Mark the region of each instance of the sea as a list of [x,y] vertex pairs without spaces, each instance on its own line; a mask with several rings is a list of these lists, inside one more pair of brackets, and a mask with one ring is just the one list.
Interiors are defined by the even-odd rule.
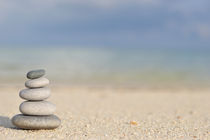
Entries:
[[26,79],[26,74],[29,70],[36,69],[46,69],[46,77],[54,84],[79,85],[106,86],[115,86],[145,88],[195,88],[193,87],[203,88],[210,87],[210,49],[190,48],[147,48],[142,47],[138,48],[120,47],[65,47],[54,46],[52,47],[46,46],[40,47],[32,47],[0,47],[0,85],[13,84],[23,84]]

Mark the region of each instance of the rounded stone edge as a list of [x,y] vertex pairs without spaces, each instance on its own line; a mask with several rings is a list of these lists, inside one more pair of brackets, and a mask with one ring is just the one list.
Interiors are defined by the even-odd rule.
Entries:
[[[19,97],[24,100],[29,101],[39,101],[48,100],[46,99],[50,98],[51,94],[51,92],[50,88],[46,87],[42,87],[40,88],[30,88],[22,89],[19,93]],[[27,90],[37,90],[41,89],[49,90],[49,95],[44,98],[40,99],[36,99],[34,98],[35,99],[29,98],[31,99],[23,97],[24,91]]]
[[[34,69],[36,70],[32,70],[28,72],[27,71],[26,77],[29,79],[36,79],[41,77],[45,75],[46,73],[45,69]],[[32,73],[35,72],[39,72],[44,73],[39,75],[40,76],[33,77]]]
[[16,127],[20,129],[27,130],[47,130],[54,129],[58,128],[61,124],[62,122],[60,118],[55,115],[41,116],[38,117],[50,117],[50,116],[56,118],[58,124],[56,126],[52,126],[46,127],[47,126],[43,127],[39,127],[39,128],[35,126],[23,126],[22,124],[22,126],[15,121],[19,121],[17,120],[21,118],[19,117],[25,117],[25,120],[28,116],[29,118],[32,117],[36,117],[38,116],[31,116],[20,114],[16,114],[18,115],[13,116],[11,119],[12,124]]
[[[56,105],[48,101],[26,101],[22,102],[19,106],[19,110],[23,115],[32,116],[49,116],[54,114],[56,110]],[[49,114],[38,114],[33,112],[33,111],[29,113],[29,112],[26,111],[22,108],[25,106],[27,106],[28,102],[30,104],[31,103],[35,102],[34,103],[44,102],[48,104],[52,107],[53,107],[55,108],[51,110],[54,110]]]
[[36,80],[40,78],[35,79],[31,79],[26,81],[25,83],[25,87],[31,89],[40,88],[47,87],[50,83],[49,79],[48,79],[44,77],[39,77],[41,78],[45,78],[43,79],[47,80],[47,84],[40,86],[29,86],[30,82],[32,82],[32,80]]

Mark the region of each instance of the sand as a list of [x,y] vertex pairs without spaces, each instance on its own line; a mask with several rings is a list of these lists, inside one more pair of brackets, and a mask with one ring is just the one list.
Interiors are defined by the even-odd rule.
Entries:
[[194,91],[190,90],[176,90],[172,91],[168,90],[149,90],[133,89],[111,88],[98,88],[76,87],[52,87],[52,97],[48,100],[57,105],[57,110],[55,114],[60,117],[62,121],[62,125],[58,128],[54,130],[23,130],[15,128],[11,123],[10,119],[14,115],[19,113],[19,105],[23,100],[19,98],[18,92],[24,87],[12,87],[0,86],[0,140],[9,139],[39,139],[58,139],[89,140],[125,140],[132,139],[140,140],[153,139],[158,140],[171,139],[169,140],[177,139],[181,140],[190,139],[200,139],[205,140],[210,139],[210,90],[201,91],[199,90]]

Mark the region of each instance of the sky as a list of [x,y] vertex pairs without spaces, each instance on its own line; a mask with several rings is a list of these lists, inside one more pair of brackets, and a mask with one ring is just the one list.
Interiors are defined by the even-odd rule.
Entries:
[[0,0],[0,47],[3,46],[85,46],[126,47],[173,47],[206,48],[210,47],[210,0],[125,0],[17,0]]

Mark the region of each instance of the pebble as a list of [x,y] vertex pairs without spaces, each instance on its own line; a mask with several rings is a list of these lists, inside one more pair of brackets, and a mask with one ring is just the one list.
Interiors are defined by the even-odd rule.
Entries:
[[46,101],[26,101],[22,103],[21,103],[19,107],[20,112],[25,115],[51,115],[55,112],[56,108],[56,106],[50,102]]
[[47,78],[41,77],[41,78],[30,80],[29,80],[25,82],[25,86],[28,88],[39,88],[47,86],[49,84],[49,80]]
[[20,91],[19,96],[23,99],[27,100],[36,101],[44,100],[48,98],[49,98],[50,94],[50,89],[48,88],[36,88],[34,89],[24,89]]
[[30,79],[34,79],[39,78],[45,75],[45,70],[43,69],[39,69],[37,70],[33,70],[28,72],[27,74],[27,78]]
[[15,115],[12,119],[12,122],[16,127],[24,129],[52,129],[56,128],[61,124],[61,120],[56,116],[55,115],[45,116],[29,116],[21,114],[17,114],[19,115]]
[[27,73],[27,78],[31,80],[29,80],[25,82],[25,87],[26,85],[27,89],[24,89],[19,92],[19,96],[23,99],[27,100],[20,104],[19,109],[22,114],[15,115],[12,119],[12,123],[18,128],[27,129],[53,129],[58,127],[61,123],[61,120],[56,116],[52,114],[56,111],[56,106],[50,102],[46,101],[43,101],[48,98],[49,98],[50,94],[51,94],[50,89],[46,87],[49,83],[48,79],[44,78],[45,72],[45,70],[41,69],[38,70],[33,70]]

